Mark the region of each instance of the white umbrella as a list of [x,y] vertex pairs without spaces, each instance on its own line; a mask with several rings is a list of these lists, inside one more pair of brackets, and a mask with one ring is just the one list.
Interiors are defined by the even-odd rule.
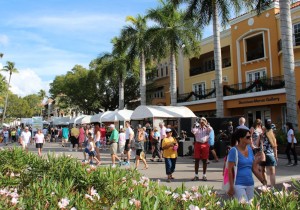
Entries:
[[98,123],[102,122],[102,118],[107,115],[111,113],[113,111],[105,111],[107,112],[103,112],[92,116],[90,120],[90,121],[94,123],[98,122]]
[[123,121],[127,121],[131,119],[131,116],[133,112],[132,110],[128,110],[124,109],[125,110],[116,110],[104,116],[102,116],[101,121],[102,122],[110,122]]

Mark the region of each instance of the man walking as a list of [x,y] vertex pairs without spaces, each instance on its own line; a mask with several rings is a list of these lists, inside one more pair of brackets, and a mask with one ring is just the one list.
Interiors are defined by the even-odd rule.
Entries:
[[24,131],[21,133],[21,143],[24,150],[26,150],[27,153],[28,151],[28,145],[31,141],[31,132],[30,132],[28,127],[25,127]]
[[116,167],[115,163],[115,159],[117,159],[121,164],[121,160],[117,155],[118,144],[119,134],[117,130],[116,128],[115,130],[115,125],[113,124],[112,123],[109,127],[111,131],[111,134],[109,139],[111,156],[112,162],[112,168],[115,168]]
[[209,134],[211,130],[209,126],[207,125],[207,121],[203,116],[200,120],[200,126],[197,122],[195,126],[192,130],[192,132],[195,136],[194,149],[195,169],[195,175],[192,181],[196,181],[199,180],[198,172],[199,168],[199,164],[200,160],[202,160],[203,166],[203,175],[202,179],[203,181],[207,181],[206,173],[207,167],[207,161],[209,157],[209,144],[208,142],[209,138]]

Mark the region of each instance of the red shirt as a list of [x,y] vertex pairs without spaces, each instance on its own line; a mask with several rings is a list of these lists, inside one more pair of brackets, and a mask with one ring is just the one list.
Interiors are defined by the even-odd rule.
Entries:
[[101,137],[102,138],[106,137],[106,129],[101,127],[100,129]]

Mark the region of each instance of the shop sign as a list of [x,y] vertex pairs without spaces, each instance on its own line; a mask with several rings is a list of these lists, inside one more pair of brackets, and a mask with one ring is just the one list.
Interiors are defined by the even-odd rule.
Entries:
[[280,97],[268,97],[264,98],[253,98],[249,99],[241,100],[238,101],[238,104],[243,105],[253,104],[266,103],[279,103],[280,101]]

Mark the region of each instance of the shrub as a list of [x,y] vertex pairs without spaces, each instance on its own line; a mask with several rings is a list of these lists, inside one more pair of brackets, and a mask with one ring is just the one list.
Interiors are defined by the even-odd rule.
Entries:
[[201,186],[188,189],[183,185],[173,190],[165,186],[161,186],[159,181],[152,181],[138,173],[137,170],[106,167],[100,167],[98,168],[84,164],[71,157],[67,156],[58,157],[53,154],[48,154],[47,158],[43,159],[33,154],[24,152],[20,149],[14,148],[0,151],[0,160],[2,164],[0,166],[0,209],[69,209],[73,210],[98,209],[140,209],[151,210],[160,209],[164,210],[181,209],[185,210],[200,209],[214,210],[227,209],[255,209],[259,207],[261,209],[280,209],[285,206],[289,209],[299,209],[299,198],[300,184],[297,182],[294,183],[296,190],[289,192],[287,188],[282,191],[271,191],[270,189],[260,192],[250,204],[243,203],[239,203],[235,200],[223,200],[213,189]]

